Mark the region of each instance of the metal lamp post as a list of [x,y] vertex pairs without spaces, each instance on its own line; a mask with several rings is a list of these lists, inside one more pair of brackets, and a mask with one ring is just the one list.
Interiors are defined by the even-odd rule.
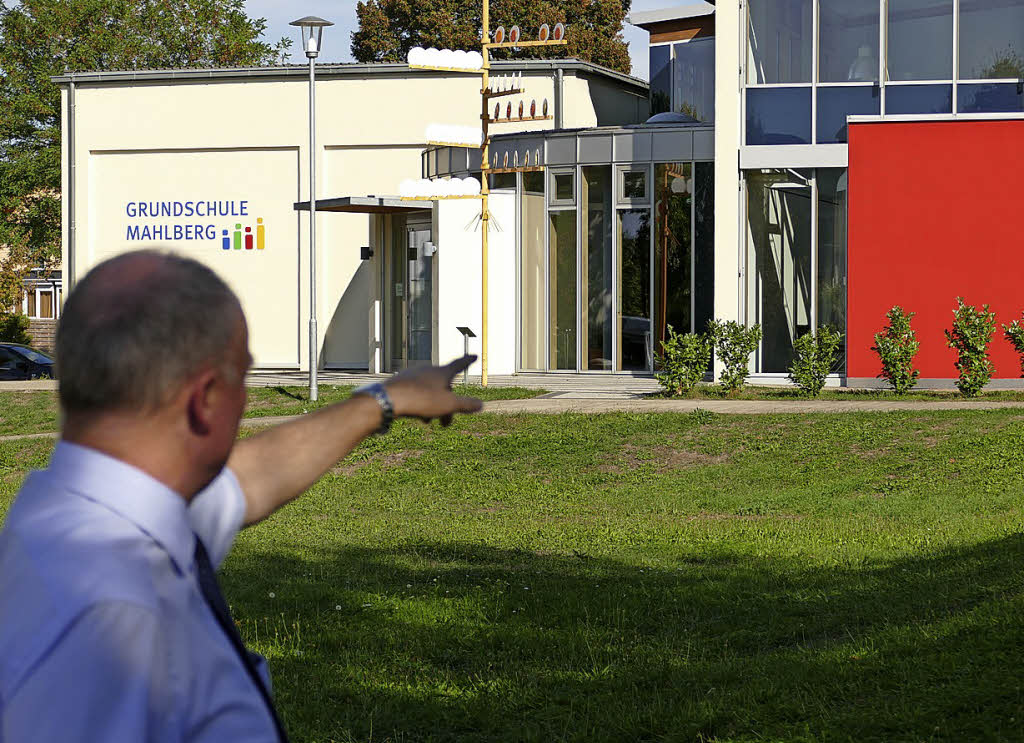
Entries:
[[317,371],[318,357],[316,270],[316,147],[315,131],[316,127],[315,108],[315,61],[320,52],[324,28],[335,24],[318,17],[308,16],[289,23],[301,28],[303,49],[309,61],[309,127],[310,141],[309,146],[310,202],[310,296],[309,347],[309,395],[311,401],[318,401]]

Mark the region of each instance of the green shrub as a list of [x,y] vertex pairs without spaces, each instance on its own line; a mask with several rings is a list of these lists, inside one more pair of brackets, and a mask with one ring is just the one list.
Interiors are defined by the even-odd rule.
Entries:
[[0,342],[4,342],[21,344],[26,346],[31,344],[31,337],[27,332],[29,325],[29,319],[24,315],[12,313],[0,313]]
[[958,351],[958,358],[955,365],[959,374],[957,387],[965,397],[975,397],[990,380],[995,370],[988,354],[988,348],[996,328],[995,313],[989,312],[990,306],[985,303],[980,310],[972,305],[966,305],[961,297],[957,297],[958,306],[954,311],[954,320],[952,329],[944,330],[948,346]]
[[826,378],[835,367],[838,349],[844,337],[842,333],[827,326],[821,326],[816,333],[809,332],[798,338],[794,344],[795,357],[789,371],[789,379],[799,386],[801,390],[816,397],[824,387]]
[[871,348],[879,357],[883,368],[878,377],[887,381],[893,388],[897,395],[904,395],[914,387],[920,374],[919,370],[914,368],[914,359],[919,349],[920,344],[910,323],[916,312],[905,313],[899,305],[891,308],[886,314],[888,322],[881,332],[874,335],[875,345]]
[[702,381],[709,366],[714,348],[714,339],[708,334],[698,334],[694,333],[678,334],[668,325],[668,340],[662,343],[661,369],[655,376],[668,393],[674,395],[688,394]]
[[1003,324],[1004,336],[1010,343],[1021,357],[1021,376],[1024,377],[1024,326],[1022,326],[1020,320],[1015,320],[1008,326]]
[[749,375],[749,356],[757,349],[762,337],[762,331],[759,324],[748,327],[734,321],[723,322],[713,320],[708,323],[708,334],[714,338],[715,350],[717,357],[724,367],[720,381],[724,391],[733,392],[741,388]]

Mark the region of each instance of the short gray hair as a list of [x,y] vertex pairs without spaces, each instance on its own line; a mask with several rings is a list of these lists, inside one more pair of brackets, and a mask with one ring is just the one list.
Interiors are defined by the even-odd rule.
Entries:
[[239,328],[241,312],[237,296],[208,266],[182,256],[149,249],[123,254],[100,263],[79,281],[67,297],[57,332],[56,347],[60,401],[66,412],[99,412],[115,410],[150,410],[168,401],[190,377],[209,364],[226,364],[226,354]]

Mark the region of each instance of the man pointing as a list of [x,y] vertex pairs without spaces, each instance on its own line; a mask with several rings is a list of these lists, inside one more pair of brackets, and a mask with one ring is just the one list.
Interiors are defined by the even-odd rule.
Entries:
[[63,428],[49,468],[29,476],[11,508],[0,538],[0,743],[35,741],[283,741],[287,737],[273,706],[266,662],[244,648],[213,573],[241,528],[262,520],[304,491],[367,436],[387,430],[394,416],[450,422],[454,414],[479,411],[481,402],[452,394],[451,380],[474,360],[468,356],[447,366],[418,369],[356,391],[350,399],[238,442],[236,436],[247,397],[243,379],[251,363],[245,320],[238,299],[210,269],[188,258],[141,250],[100,263],[68,296],[56,341]]

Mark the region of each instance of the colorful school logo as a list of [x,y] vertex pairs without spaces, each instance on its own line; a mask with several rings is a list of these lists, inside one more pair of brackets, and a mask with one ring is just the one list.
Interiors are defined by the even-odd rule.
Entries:
[[257,218],[255,241],[251,226],[245,226],[243,235],[241,223],[236,223],[231,237],[227,229],[222,230],[222,250],[242,250],[244,245],[245,250],[254,250],[254,242],[256,250],[264,250],[266,241],[264,224],[262,218]]
[[[251,219],[248,200],[187,200],[183,201],[132,201],[126,203],[125,214],[127,221],[125,238],[129,242],[208,242],[213,247],[219,244],[223,250],[266,250],[266,229],[263,218],[256,218],[255,225],[234,221],[240,217]],[[234,229],[224,225],[234,223]]]

